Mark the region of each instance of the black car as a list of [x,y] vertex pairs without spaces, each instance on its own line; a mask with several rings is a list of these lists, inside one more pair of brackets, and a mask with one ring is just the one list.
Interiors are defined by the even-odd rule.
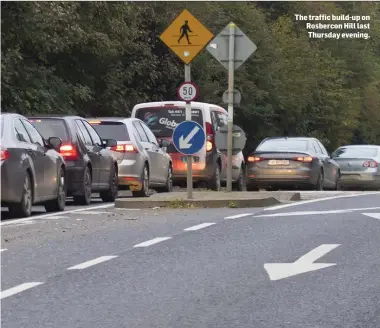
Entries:
[[43,137],[59,137],[62,141],[59,151],[64,158],[66,163],[67,177],[67,195],[73,197],[75,203],[81,205],[87,205],[91,203],[91,193],[99,192],[102,200],[106,202],[112,202],[116,199],[118,192],[118,167],[117,162],[112,153],[107,147],[112,147],[117,145],[116,140],[111,139],[103,140],[89,123],[81,117],[77,116],[40,116],[29,118],[30,121]]

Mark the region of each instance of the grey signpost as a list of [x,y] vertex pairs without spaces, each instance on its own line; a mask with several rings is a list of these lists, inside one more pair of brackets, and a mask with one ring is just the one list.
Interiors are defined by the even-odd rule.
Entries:
[[228,71],[228,121],[227,150],[228,161],[227,164],[227,190],[228,192],[232,191],[232,164],[233,142],[233,138],[232,134],[233,130],[233,112],[234,98],[237,98],[234,91],[234,71],[237,69],[256,51],[257,47],[232,21],[208,44],[207,48],[208,52],[216,58]]

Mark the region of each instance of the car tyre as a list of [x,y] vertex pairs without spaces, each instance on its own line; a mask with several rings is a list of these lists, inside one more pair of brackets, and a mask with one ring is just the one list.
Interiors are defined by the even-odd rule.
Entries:
[[142,187],[140,191],[132,191],[133,198],[134,197],[149,197],[149,173],[147,165],[144,165],[143,171],[141,177]]
[[234,184],[234,189],[238,191],[247,191],[246,179],[244,167],[241,167],[239,174],[239,176],[237,180]]
[[216,191],[220,191],[221,189],[221,171],[220,166],[221,165],[217,164],[212,178],[211,179],[208,183],[209,190],[210,189]]
[[92,183],[92,179],[91,175],[90,168],[87,166],[84,173],[83,190],[83,195],[77,195],[73,196],[74,202],[75,204],[80,205],[89,205],[91,204],[92,190],[91,191]]
[[17,218],[28,217],[31,215],[33,202],[33,192],[32,188],[31,177],[30,175],[27,171],[25,177],[24,181],[21,202],[19,203],[10,204],[8,208],[9,208],[9,212],[11,216],[12,217]]
[[101,198],[103,202],[114,202],[116,199],[118,195],[118,174],[115,166],[113,164],[113,167],[111,171],[110,178],[109,189],[106,191],[100,192],[100,198]]
[[66,187],[65,172],[63,168],[61,168],[58,183],[58,187],[57,198],[54,199],[46,202],[45,204],[45,208],[47,212],[55,212],[62,211],[65,209],[66,197]]
[[324,177],[323,171],[321,171],[318,177],[317,183],[315,184],[314,189],[315,190],[319,191],[323,191]]
[[172,192],[173,190],[172,170],[172,166],[170,164],[168,168],[167,178],[166,182],[165,187],[159,188],[156,189],[156,191],[161,193],[162,192]]
[[337,191],[338,191],[342,190],[341,185],[341,174],[342,173],[338,172],[336,180],[335,188],[333,188]]

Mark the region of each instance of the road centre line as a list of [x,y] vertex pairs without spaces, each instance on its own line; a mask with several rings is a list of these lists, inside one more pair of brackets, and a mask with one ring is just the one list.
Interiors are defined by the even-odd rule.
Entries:
[[92,260],[81,263],[72,267],[68,268],[68,270],[81,270],[95,265],[109,260],[115,258],[119,256],[103,256]]
[[380,194],[380,192],[371,192],[369,193],[360,193],[352,195],[353,194],[347,195],[342,195],[322,198],[309,200],[301,201],[297,201],[293,203],[280,205],[276,206],[270,207],[263,209],[263,211],[271,211],[290,207],[302,205],[312,203],[324,201],[333,200],[343,198],[351,198],[361,196],[365,196],[376,195]]
[[184,229],[184,231],[194,231],[199,230],[213,225],[216,223],[204,223],[197,225],[189,227],[189,228]]
[[6,251],[8,249],[0,249],[0,252]]
[[105,208],[109,208],[114,206],[114,204],[107,204],[103,205],[100,205],[89,207],[82,208],[71,210],[54,213],[44,214],[36,216],[32,216],[27,218],[21,219],[17,219],[7,220],[3,222],[1,222],[0,226],[8,225],[25,222],[30,221],[37,219],[43,219],[60,215],[74,213],[92,210]]
[[1,292],[1,296],[0,299],[4,299],[8,297],[26,290],[37,286],[43,284],[43,282],[31,282],[27,283],[24,283],[6,290]]
[[153,239],[134,245],[133,248],[142,247],[146,247],[165,241],[170,239],[173,237],[158,237]]
[[248,216],[252,215],[253,217],[254,213],[241,213],[243,214],[239,214],[230,216],[223,218],[226,220],[230,220],[239,218]]

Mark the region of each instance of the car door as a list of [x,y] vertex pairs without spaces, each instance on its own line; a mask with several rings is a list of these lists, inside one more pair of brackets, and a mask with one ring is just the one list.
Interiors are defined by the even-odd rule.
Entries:
[[100,163],[99,176],[99,184],[103,187],[108,187],[110,180],[111,169],[113,164],[113,159],[110,151],[103,146],[101,138],[94,128],[86,121],[82,121],[90,135],[94,146],[94,150],[99,156]]
[[58,184],[57,177],[57,157],[48,152],[42,137],[38,131],[34,127],[30,122],[25,119],[20,119],[27,132],[29,136],[31,141],[30,148],[33,155],[33,161],[35,165],[36,177],[38,188],[41,191],[40,196],[43,197],[50,197],[56,194]]
[[97,149],[93,143],[93,142],[89,133],[85,127],[82,120],[80,119],[76,119],[75,122],[76,125],[80,136],[86,149],[88,155],[90,159],[92,167],[92,183],[93,187],[98,188],[99,188],[99,179],[101,163],[100,160],[100,156],[96,151]]
[[155,160],[157,159],[157,155],[156,150],[158,146],[156,146],[150,142],[148,137],[139,121],[138,122],[137,120],[133,122],[133,126],[134,126],[139,136],[141,144],[147,152],[150,160],[150,181],[153,182],[158,182],[160,181],[159,174],[159,169],[157,164],[156,166]]
[[166,155],[166,154],[159,145],[157,140],[153,133],[148,127],[145,123],[141,122],[140,123],[144,130],[148,138],[148,141],[152,144],[152,148],[153,150],[152,155],[154,158],[153,160],[157,170],[157,181],[162,183],[166,182],[167,178],[168,166],[169,161],[167,156]]
[[325,148],[318,140],[314,140],[318,151],[318,156],[323,164],[324,168],[324,186],[330,188],[334,186],[335,184],[335,174],[336,168],[334,162],[332,161]]
[[[223,113],[218,111],[212,110],[211,113],[211,117],[213,128],[215,132],[215,133],[221,128],[227,125],[227,117],[223,117]],[[227,153],[223,153],[218,148],[217,151],[221,159],[222,165],[221,170],[222,170],[221,174],[222,180],[224,180],[228,177],[226,177],[227,173],[227,164],[228,160]]]

